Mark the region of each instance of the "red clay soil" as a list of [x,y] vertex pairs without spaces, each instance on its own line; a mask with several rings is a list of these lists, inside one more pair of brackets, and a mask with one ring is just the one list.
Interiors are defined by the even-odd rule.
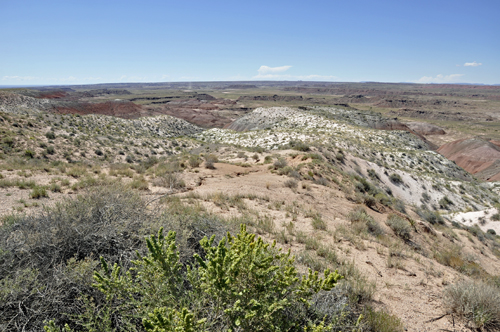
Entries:
[[48,92],[42,92],[37,96],[34,98],[43,99],[58,99],[63,98],[67,96],[67,92],[63,91],[52,91]]
[[448,159],[455,161],[457,165],[461,167],[469,173],[474,174],[478,177],[489,181],[493,181],[499,177],[500,168],[498,170],[500,157],[500,147],[488,141],[476,138],[471,138],[469,139],[463,139],[448,143],[440,147],[437,151]]
[[73,103],[60,106],[55,106],[55,112],[63,114],[81,114],[79,115],[96,114],[107,115],[130,119],[138,118],[149,114],[139,105],[129,102],[120,101],[118,102],[90,103]]

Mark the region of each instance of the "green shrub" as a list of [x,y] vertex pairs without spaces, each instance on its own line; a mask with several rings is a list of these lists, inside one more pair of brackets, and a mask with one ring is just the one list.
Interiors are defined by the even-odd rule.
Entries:
[[373,179],[374,180],[380,181],[380,178],[377,172],[373,169],[368,169],[367,172],[369,177]]
[[98,330],[108,318],[110,311],[118,316],[121,322],[131,324],[142,316],[145,330],[172,331],[173,326],[177,327],[176,331],[200,331],[209,326],[215,330],[264,331],[288,330],[300,323],[295,317],[286,315],[322,290],[330,291],[342,277],[335,272],[325,271],[323,278],[309,270],[308,275],[301,278],[293,264],[294,260],[290,253],[282,253],[274,245],[265,244],[261,238],[256,239],[254,234],[247,233],[243,224],[240,233],[233,237],[229,233],[215,246],[215,235],[209,239],[205,237],[200,243],[203,250],[203,257],[195,253],[196,267],[185,268],[180,260],[175,241],[177,233],[171,232],[164,236],[162,227],[156,236],[150,236],[147,240],[148,256],[138,255],[138,259],[134,261],[133,273],[124,273],[116,263],[112,268],[105,260],[101,259],[102,271],[95,273],[96,286],[107,298],[107,309],[100,311],[101,317],[96,317],[93,305],[87,307],[86,325]]
[[45,135],[47,138],[52,140],[56,138],[56,136],[54,132],[47,132]]
[[401,332],[405,330],[403,325],[401,321],[398,317],[392,315],[384,311],[376,311],[369,307],[364,311],[365,320],[364,321],[370,330],[370,331],[381,332]]
[[30,198],[34,199],[38,199],[46,197],[48,197],[48,194],[46,188],[42,186],[37,186],[33,188],[30,194]]
[[277,159],[274,163],[274,165],[273,163],[275,169],[279,169],[284,167],[287,166],[288,163],[287,163],[286,159],[282,158]]
[[396,173],[392,173],[389,177],[390,181],[395,184],[402,184],[403,182],[403,181],[400,175]]
[[410,223],[406,220],[395,214],[392,214],[388,216],[386,223],[394,232],[396,235],[406,241],[410,239],[411,235],[411,231],[412,229]]
[[55,154],[55,150],[54,146],[47,146],[45,151],[46,151],[47,154],[51,155]]
[[199,167],[202,161],[200,157],[197,155],[191,155],[189,158],[189,164],[192,168],[196,168]]
[[218,158],[217,156],[213,154],[210,154],[205,157],[205,167],[209,169],[215,169],[215,165],[214,164],[218,162]]
[[426,208],[426,207],[422,205],[422,207],[418,208],[416,212],[423,219],[431,224],[439,224],[443,225],[445,223],[444,220],[438,212],[431,211]]
[[270,156],[266,156],[264,159],[264,164],[268,164],[272,162],[272,157]]
[[142,176],[136,176],[130,184],[130,186],[134,189],[143,190],[147,190],[149,189],[149,185],[147,180]]
[[289,180],[285,181],[284,186],[294,190],[295,189],[298,187],[298,184],[296,180],[292,179],[287,179]]
[[451,205],[454,205],[453,201],[452,201],[446,196],[445,196],[441,198],[438,203],[439,203],[440,208],[445,209],[449,209],[450,204]]
[[24,154],[25,156],[26,157],[31,159],[35,157],[35,152],[31,150],[27,149]]

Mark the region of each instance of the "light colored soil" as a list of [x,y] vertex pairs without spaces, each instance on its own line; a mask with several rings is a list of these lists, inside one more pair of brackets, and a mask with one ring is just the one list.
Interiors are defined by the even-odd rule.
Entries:
[[[341,225],[350,230],[351,226],[346,217],[357,205],[346,199],[345,194],[334,183],[324,186],[308,181],[299,181],[297,189],[290,189],[283,184],[291,178],[272,173],[267,165],[260,164],[265,155],[261,155],[259,164],[252,159],[232,158],[228,161],[249,163],[250,168],[224,163],[216,163],[214,170],[201,167],[186,171],[181,175],[190,191],[178,195],[199,195],[201,203],[210,211],[227,218],[242,215],[236,207],[222,208],[206,197],[217,193],[232,196],[239,194],[254,195],[265,199],[244,199],[247,210],[269,216],[274,223],[275,233],[286,230],[284,225],[292,221],[292,217],[286,212],[285,206],[296,205],[301,211],[294,222],[294,233],[302,232],[317,239],[324,245],[332,248],[341,259],[354,262],[356,266],[376,287],[373,304],[377,308],[383,308],[401,319],[407,331],[437,331],[441,329],[451,331],[465,331],[464,326],[457,323],[454,328],[449,318],[445,318],[432,322],[427,322],[446,313],[442,301],[442,292],[445,286],[467,277],[454,270],[437,263],[432,257],[432,243],[452,244],[438,229],[434,235],[427,234],[417,223],[416,232],[412,232],[412,241],[419,243],[427,254],[423,255],[414,251],[395,236],[385,223],[389,211],[382,213],[367,209],[368,213],[390,234],[388,244],[370,237],[364,239],[358,238],[357,246],[336,233]],[[15,188],[0,188],[0,215],[12,213],[30,213],[39,212],[43,206],[49,206],[67,197],[76,195],[66,186],[61,194],[49,192],[50,198],[35,200],[29,198],[30,190],[22,190]],[[490,274],[497,274],[500,269],[499,260],[477,239],[469,240],[465,231],[456,231],[459,241],[454,241]],[[400,173],[407,187],[403,188],[393,185],[394,196],[402,195],[411,200],[413,196],[420,197],[420,193],[410,176]],[[304,214],[308,211],[318,211],[327,225],[327,231],[317,230],[312,227],[311,219]],[[48,185],[55,177],[68,178],[73,183],[78,180],[66,176],[41,173],[29,177],[38,183]],[[169,192],[168,188],[153,187],[150,180],[150,189],[143,192],[147,200],[154,199]],[[280,246],[299,256],[305,249],[304,245],[293,240]],[[303,161],[299,158],[288,157],[289,151],[275,152],[287,157],[288,164],[294,166]],[[22,205],[19,199],[24,199],[29,205],[36,201],[40,206],[24,208],[21,212],[12,209]],[[369,168],[376,169],[376,165],[360,160],[356,160],[363,173]],[[390,250],[400,251],[403,257],[390,257]],[[4,172],[4,178],[16,178],[15,172]],[[389,260],[396,262],[399,268],[387,266]],[[273,236],[260,232],[265,239],[272,240]],[[351,156],[345,168],[353,167]],[[413,219],[418,220],[417,216],[411,212]],[[128,177],[123,182],[131,181]]]

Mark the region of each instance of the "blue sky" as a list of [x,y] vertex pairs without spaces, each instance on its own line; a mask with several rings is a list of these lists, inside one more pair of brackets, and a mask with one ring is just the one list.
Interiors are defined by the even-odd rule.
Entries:
[[0,85],[81,84],[116,82],[206,81],[235,80],[291,80],[453,83],[464,82],[471,83],[500,84],[500,1],[424,0],[375,1],[371,0],[290,1],[160,1],[68,0],[62,1],[0,0]]

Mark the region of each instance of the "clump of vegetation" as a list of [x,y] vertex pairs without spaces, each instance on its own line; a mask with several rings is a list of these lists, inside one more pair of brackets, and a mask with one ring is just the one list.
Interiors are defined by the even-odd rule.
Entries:
[[215,165],[214,164],[219,161],[218,160],[217,156],[213,154],[210,154],[205,157],[205,167],[209,169],[215,169]]
[[403,181],[400,175],[396,173],[393,173],[389,175],[389,180],[393,183],[397,185],[399,184],[403,184]]
[[287,163],[286,159],[282,158],[277,159],[274,163],[274,165],[273,163],[275,169],[280,169],[286,167],[288,163]]
[[439,203],[440,208],[449,210],[450,205],[454,205],[453,201],[452,201],[446,196],[445,196],[441,198],[438,203]]
[[285,181],[284,186],[294,190],[298,187],[298,184],[296,180],[292,179],[287,179],[289,180]]
[[364,315],[366,318],[366,324],[368,328],[372,331],[383,332],[401,332],[405,330],[403,324],[399,318],[384,311],[376,311],[369,307],[365,310]]
[[[204,255],[195,254],[192,267],[185,267],[180,258],[176,243],[176,233],[171,231],[165,237],[162,227],[156,236],[150,236],[147,240],[148,253],[144,256],[139,254],[133,262],[133,269],[127,273],[117,264],[111,266],[105,259],[101,259],[101,271],[95,272],[96,288],[107,298],[103,308],[87,301],[85,314],[81,315],[79,321],[95,330],[104,330],[110,321],[120,322],[120,326],[143,326],[146,331],[178,330],[183,331],[220,331],[231,330],[248,331],[299,330],[308,325],[322,324],[320,319],[304,321],[305,316],[300,311],[308,308],[305,304],[312,296],[321,291],[330,291],[342,277],[336,272],[325,271],[323,278],[310,270],[307,276],[300,278],[289,252],[283,253],[276,249],[274,244],[270,245],[246,231],[246,227],[242,225],[239,235],[233,237],[229,233],[215,245],[215,236],[199,241]],[[326,315],[323,319],[336,318]]]
[[189,164],[192,168],[196,168],[199,167],[202,161],[200,157],[197,155],[191,155],[189,158]]
[[52,140],[56,138],[56,136],[54,132],[47,132],[45,135],[47,138]]
[[445,223],[443,218],[442,217],[439,213],[435,211],[430,211],[426,206],[422,206],[416,210],[417,214],[424,220],[430,223],[431,224],[439,224],[443,225]]
[[373,217],[368,214],[364,208],[359,207],[349,213],[347,217],[350,222],[354,224],[359,224],[363,226],[363,230],[374,236],[379,236],[385,233],[383,229],[378,222],[375,221]]
[[47,189],[43,186],[35,186],[30,193],[30,198],[34,199],[38,199],[46,197],[49,197],[47,191]]
[[411,237],[411,231],[412,229],[410,223],[406,220],[395,214],[392,214],[388,216],[386,223],[394,232],[396,235],[406,241],[410,239]]
[[496,331],[500,329],[500,291],[497,287],[478,281],[462,281],[449,286],[444,291],[444,296],[443,303],[448,312],[460,318],[474,327],[479,330],[490,331]]

